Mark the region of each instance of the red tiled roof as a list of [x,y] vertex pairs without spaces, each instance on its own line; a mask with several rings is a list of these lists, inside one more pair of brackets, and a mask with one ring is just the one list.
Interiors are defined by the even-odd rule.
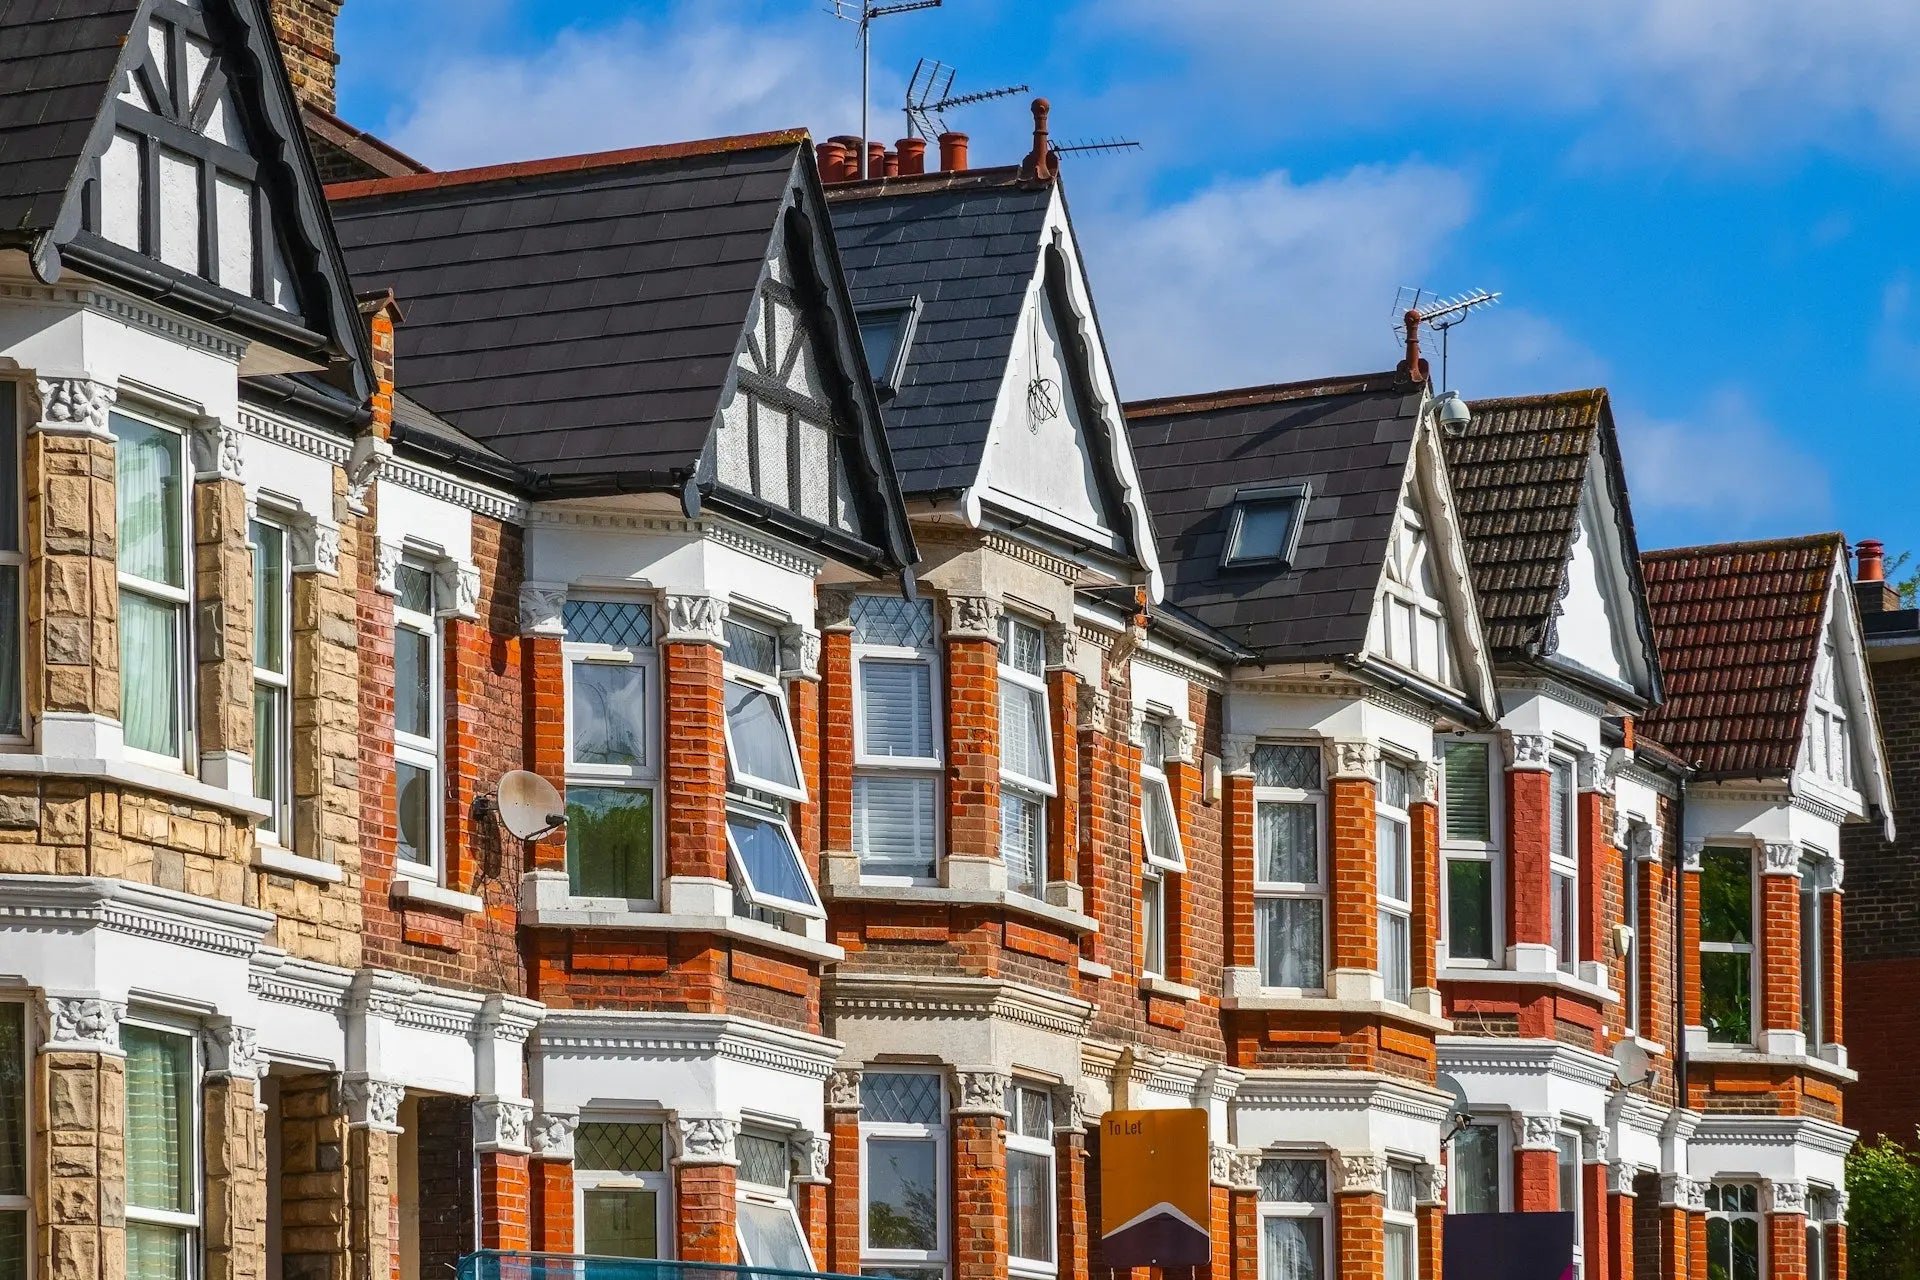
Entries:
[[1834,566],[1845,549],[1841,534],[1829,533],[1799,538],[1672,549],[1642,555],[1642,569],[1665,681],[1666,701],[1643,720],[1645,733],[1709,777],[1784,777],[1791,772],[1799,746]]

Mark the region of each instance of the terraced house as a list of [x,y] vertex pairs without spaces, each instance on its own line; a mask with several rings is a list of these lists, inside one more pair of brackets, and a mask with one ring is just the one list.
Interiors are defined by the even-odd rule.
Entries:
[[[1100,1245],[1103,1114],[1197,1110],[1208,1133],[1206,1229],[1215,1280],[1438,1279],[1449,1264],[1448,1217],[1550,1214],[1583,1277],[1844,1277],[1841,832],[1893,812],[1840,537],[1642,554],[1604,391],[1470,404],[1435,392],[1413,328],[1396,369],[1123,404],[1040,101],[1024,158],[975,169],[962,134],[875,147],[859,181],[850,140],[786,131],[435,173],[334,115],[333,0],[0,0],[0,1275],[78,1280],[486,1280],[517,1267],[617,1277],[620,1258],[932,1280],[1074,1280],[1117,1269]],[[502,819],[531,774],[559,792],[548,829],[521,840]]]

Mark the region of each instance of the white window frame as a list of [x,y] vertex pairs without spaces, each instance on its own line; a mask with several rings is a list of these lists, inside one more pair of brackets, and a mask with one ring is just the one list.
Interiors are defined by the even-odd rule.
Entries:
[[[1140,777],[1141,793],[1140,818],[1142,832],[1140,959],[1142,976],[1166,977],[1167,964],[1169,876],[1184,874],[1187,868],[1178,810],[1174,807],[1163,758],[1156,758],[1148,746],[1149,730],[1158,731],[1163,746],[1177,722],[1168,714],[1150,710],[1143,724]],[[1173,840],[1173,850],[1156,849],[1149,818],[1152,794],[1157,794],[1165,805]]]
[[1830,1187],[1809,1187],[1806,1200],[1806,1246],[1806,1280],[1829,1280],[1828,1254],[1828,1233],[1835,1220],[1831,1215],[1835,1212],[1834,1199],[1835,1193]]
[[1140,968],[1143,976],[1165,978],[1167,952],[1166,871],[1149,861],[1143,861],[1141,871],[1141,907]]
[[[1415,866],[1410,812],[1406,809],[1390,806],[1383,800],[1385,772],[1389,767],[1411,771],[1411,762],[1382,755],[1379,761],[1379,778],[1376,784],[1375,858],[1376,862],[1376,960],[1385,1000],[1404,1005],[1410,1003],[1414,965],[1414,936],[1411,903]],[[1379,845],[1383,826],[1397,829],[1400,852],[1406,874],[1406,896],[1399,898],[1389,896],[1384,858],[1385,850]],[[1405,997],[1395,995],[1394,976],[1388,974],[1387,936],[1389,924],[1398,921],[1405,928],[1406,950]],[[1415,784],[1408,778],[1409,789]]]
[[1406,1255],[1409,1267],[1403,1277],[1387,1276],[1383,1280],[1419,1280],[1421,1273],[1417,1190],[1413,1192],[1413,1202],[1405,1209],[1396,1208],[1394,1202],[1394,1184],[1397,1177],[1410,1179],[1418,1176],[1410,1162],[1395,1160],[1389,1162],[1386,1171],[1385,1194],[1383,1198],[1383,1267],[1385,1259],[1384,1234],[1397,1231],[1405,1233],[1407,1240]]
[[[1325,1167],[1328,1200],[1322,1202],[1274,1201],[1259,1199],[1256,1203],[1256,1252],[1259,1275],[1269,1275],[1265,1221],[1269,1218],[1279,1217],[1318,1222],[1321,1245],[1321,1280],[1335,1280],[1339,1267],[1333,1236],[1333,1170]],[[1261,1160],[1294,1160],[1327,1164],[1326,1153],[1319,1151],[1274,1150],[1261,1152]]]
[[[255,795],[274,807],[273,827],[258,822],[255,827],[257,840],[290,850],[294,849],[293,812],[293,713],[293,628],[292,523],[288,516],[262,506],[249,521],[249,547],[257,552],[262,549],[253,541],[251,525],[257,524],[279,535],[282,632],[280,638],[280,672],[258,665],[258,638],[262,585],[256,572],[254,584],[255,647],[253,677],[256,690],[269,689],[277,726],[273,738],[279,749],[275,760],[253,759]],[[262,797],[261,788],[270,778],[272,791]]]
[[[197,741],[196,640],[193,614],[196,550],[193,533],[194,473],[190,443],[184,430],[155,413],[140,411],[123,401],[113,408],[109,418],[121,418],[163,431],[174,438],[182,490],[179,535],[181,539],[183,586],[178,588],[121,571],[116,556],[116,579],[121,598],[129,593],[170,606],[174,611],[178,663],[177,690],[178,755],[155,753],[123,743],[123,751],[129,760],[191,775],[197,771]],[[124,705],[126,672],[122,671]],[[120,479],[116,460],[116,490]],[[117,713],[124,721],[124,707]]]
[[590,1169],[576,1164],[573,1172],[574,1198],[575,1246],[577,1252],[586,1253],[586,1233],[585,1196],[588,1191],[597,1189],[650,1191],[655,1194],[656,1217],[656,1238],[659,1243],[658,1261],[674,1259],[676,1241],[671,1148],[671,1123],[666,1117],[650,1114],[607,1114],[582,1115],[580,1123],[633,1124],[658,1124],[662,1130],[662,1167],[660,1171],[640,1172]]
[[[1471,1116],[1464,1128],[1482,1128],[1491,1130],[1494,1136],[1496,1195],[1496,1212],[1510,1212],[1512,1208],[1512,1183],[1510,1153],[1512,1149],[1510,1124],[1507,1117],[1500,1115],[1476,1115]],[[1456,1167],[1450,1167],[1448,1179],[1448,1212],[1465,1212],[1458,1203],[1458,1190],[1462,1184]],[[1454,1160],[1454,1143],[1458,1135],[1448,1139],[1448,1158],[1451,1165]]]
[[[811,1242],[793,1199],[790,1166],[786,1185],[778,1187],[750,1181],[743,1177],[736,1178],[736,1200],[782,1210],[788,1215],[809,1261],[809,1270],[815,1265]],[[749,1244],[739,1229],[737,1214],[736,1235],[742,1263],[750,1267],[774,1268],[779,1265],[770,1259],[763,1260],[752,1258]],[[770,1128],[754,1125],[742,1128],[741,1137],[759,1137],[786,1145],[790,1144],[790,1135]]]
[[[1707,940],[1702,919],[1699,930],[1699,946],[1702,954],[1741,954],[1747,956],[1747,983],[1749,1039],[1745,1042],[1713,1040],[1709,1029],[1709,1042],[1716,1045],[1750,1046],[1758,1042],[1763,1015],[1760,1007],[1761,959],[1756,940],[1759,936],[1759,920],[1763,907],[1756,848],[1743,840],[1707,841],[1701,852],[1703,862],[1710,855],[1723,852],[1741,854],[1745,857],[1749,888],[1749,918],[1746,943]],[[1700,980],[1700,1005],[1702,1024],[1706,1023],[1706,983],[1703,963]]]
[[35,1189],[40,1180],[36,1175],[37,1154],[32,1118],[35,1113],[34,1066],[37,1053],[36,1019],[24,995],[0,994],[0,1005],[18,1010],[22,1028],[19,1076],[22,1085],[23,1123],[21,1130],[21,1146],[23,1193],[18,1195],[0,1195],[0,1212],[22,1214],[23,1276],[30,1280],[37,1274],[35,1259],[36,1221],[33,1201]]
[[[935,1076],[939,1087],[939,1121],[936,1125],[870,1121],[863,1110],[859,1124],[859,1165],[861,1194],[858,1208],[861,1268],[911,1267],[915,1269],[949,1271],[952,1234],[952,1201],[953,1192],[948,1117],[951,1099],[946,1079],[939,1070],[889,1064],[867,1069],[875,1074],[925,1074]],[[868,1193],[873,1184],[869,1173],[870,1139],[930,1140],[934,1149],[933,1169],[935,1173],[936,1249],[929,1251],[875,1248],[869,1241],[868,1232],[870,1215]]]
[[[1048,827],[1048,801],[1057,794],[1057,763],[1053,753],[1051,707],[1045,675],[1046,630],[1040,623],[1008,614],[1003,616],[1003,630],[998,674],[1002,690],[1009,685],[1037,692],[1041,711],[1040,740],[1048,775],[1045,779],[1031,777],[1008,768],[1004,750],[1001,754],[1000,775],[1003,797],[1010,794],[1033,807],[1036,813],[1035,883],[1031,894],[1022,889],[1014,889],[1028,896],[1044,897],[1047,877]],[[1017,629],[1031,630],[1038,638],[1043,659],[1041,672],[1037,676],[1020,670],[1007,661]],[[1007,834],[1002,823],[1000,852],[1004,863],[1007,850]]]
[[[443,884],[446,872],[445,839],[445,641],[440,615],[440,585],[435,563],[428,555],[407,553],[400,565],[425,574],[431,586],[433,610],[424,613],[403,607],[397,590],[393,598],[394,631],[407,630],[427,637],[429,706],[428,715],[429,738],[400,730],[396,720],[393,737],[395,762],[426,771],[429,779],[428,861],[420,864],[395,855],[395,872],[436,884]],[[398,832],[400,794],[396,768],[394,821]]]
[[756,883],[729,824],[726,835],[729,857],[737,877],[734,889],[751,907],[762,911],[795,914],[814,919],[824,919],[826,913],[817,888],[787,819],[779,809],[732,796],[727,803],[727,815],[769,823],[777,829],[792,854],[796,866],[811,896],[805,900],[782,897]]
[[[1158,869],[1176,874],[1185,872],[1187,868],[1179,813],[1173,802],[1163,758],[1153,759],[1144,745],[1144,732],[1140,767],[1141,783],[1141,821],[1144,860]],[[1159,794],[1166,807],[1173,844],[1172,850],[1156,850],[1150,837],[1147,819],[1150,792]],[[1177,732],[1178,721],[1169,714],[1150,712],[1146,719],[1147,725],[1158,729],[1163,745],[1169,734]]]
[[1637,1039],[1641,1029],[1642,984],[1639,972],[1644,921],[1640,900],[1644,877],[1641,868],[1640,851],[1642,844],[1651,842],[1651,826],[1644,818],[1634,815],[1629,817],[1627,849],[1621,850],[1623,915],[1628,931],[1628,944],[1625,957],[1625,978],[1622,996],[1624,1029]]
[[[1009,1153],[1019,1152],[1044,1158],[1047,1173],[1045,1207],[1048,1226],[1046,1237],[1049,1257],[1045,1260],[1012,1255],[1010,1246],[1008,1266],[1011,1274],[1053,1277],[1058,1271],[1058,1175],[1055,1149],[1051,1134],[1053,1099],[1049,1088],[1033,1082],[1016,1079],[1009,1087],[1006,1106],[1008,1111],[1005,1140]],[[1046,1097],[1049,1109],[1049,1132],[1044,1138],[1020,1132],[1022,1115],[1018,1105],[1020,1092],[1038,1093]],[[1007,1196],[1008,1238],[1011,1243],[1014,1208],[1010,1181]]]
[[183,1141],[187,1151],[187,1180],[194,1208],[190,1211],[165,1211],[136,1206],[127,1194],[124,1212],[127,1225],[146,1224],[186,1232],[185,1263],[181,1280],[197,1280],[204,1272],[204,1093],[205,1067],[199,1035],[190,1027],[154,1018],[131,1015],[122,1020],[122,1028],[132,1027],[185,1040],[189,1050],[188,1126]]
[[[1445,964],[1452,967],[1494,969],[1505,968],[1505,882],[1504,779],[1499,744],[1485,735],[1450,736],[1443,741],[1436,765],[1440,800],[1438,812],[1438,832],[1442,863],[1440,891],[1440,943]],[[1487,752],[1489,838],[1484,841],[1449,839],[1447,832],[1447,796],[1446,749],[1456,743],[1476,743]],[[1476,862],[1490,864],[1491,928],[1489,942],[1490,957],[1455,957],[1451,950],[1451,863]]]
[[1556,946],[1556,966],[1561,973],[1578,976],[1582,955],[1580,938],[1582,889],[1579,863],[1580,843],[1578,771],[1574,756],[1561,750],[1549,755],[1548,804],[1553,805],[1554,778],[1564,775],[1566,782],[1566,797],[1562,813],[1563,850],[1556,846],[1551,836],[1551,814],[1549,818],[1549,901],[1554,929],[1563,932],[1564,947]]
[[[1419,584],[1419,565],[1433,556],[1433,543],[1424,519],[1411,503],[1402,503],[1389,545],[1382,580],[1379,615],[1381,649],[1388,662],[1448,688],[1455,684],[1445,603]],[[1421,638],[1422,623],[1431,623],[1435,653],[1424,654]],[[1406,653],[1396,639],[1395,616],[1405,617]]]
[[[864,778],[907,778],[932,782],[932,876],[917,877],[882,874],[869,869],[863,848],[855,850],[861,860],[861,877],[864,882],[894,884],[936,884],[944,855],[943,789],[944,773],[943,727],[941,710],[944,706],[940,664],[937,654],[917,647],[856,642],[851,655],[855,686],[854,737],[856,843],[860,843],[859,781]],[[866,667],[867,662],[925,666],[928,674],[931,755],[923,757],[872,756],[865,751]]]
[[25,416],[21,406],[24,385],[0,380],[0,442],[11,437],[11,476],[0,479],[11,484],[14,509],[13,533],[15,550],[0,549],[0,568],[13,568],[15,572],[14,606],[18,632],[14,639],[17,667],[12,673],[0,671],[0,680],[10,679],[15,683],[20,715],[18,732],[0,732],[0,744],[26,744],[31,742],[25,683],[26,653],[26,554],[24,462]]
[[[1260,745],[1305,748],[1321,753],[1320,788],[1312,791],[1298,788],[1255,786],[1253,792],[1255,823],[1254,890],[1257,923],[1260,899],[1313,899],[1321,903],[1321,952],[1322,984],[1317,987],[1278,987],[1265,984],[1268,966],[1264,963],[1265,931],[1256,928],[1256,965],[1264,992],[1320,996],[1327,991],[1327,973],[1330,966],[1330,930],[1329,839],[1326,824],[1328,810],[1324,750],[1319,742],[1277,741]],[[1260,827],[1258,814],[1261,803],[1310,804],[1315,808],[1315,835],[1318,884],[1260,880],[1261,859],[1258,844]]]
[[[1769,1234],[1764,1207],[1766,1200],[1766,1190],[1762,1179],[1735,1177],[1712,1179],[1712,1185],[1724,1195],[1728,1188],[1753,1187],[1756,1194],[1756,1209],[1752,1211],[1742,1209],[1710,1208],[1704,1213],[1708,1224],[1717,1220],[1727,1222],[1730,1239],[1733,1223],[1737,1220],[1752,1220],[1756,1225],[1756,1272],[1760,1280],[1766,1280],[1770,1275]],[[1710,1241],[1706,1249],[1708,1266],[1712,1265]],[[1708,1231],[1710,1238],[1711,1228],[1709,1224]]]
[[[742,773],[738,766],[739,757],[730,716],[723,712],[723,726],[728,756],[729,790],[756,792],[803,804],[807,802],[806,777],[795,734],[791,707],[784,680],[779,676],[736,664],[729,659],[724,664],[724,681],[743,685],[771,695],[778,705],[787,752],[798,786]],[[771,636],[778,653],[784,651],[780,624],[754,617],[730,614],[726,620],[728,624]]]
[[[1584,1138],[1578,1129],[1562,1128],[1556,1135],[1556,1180],[1557,1208],[1559,1212],[1571,1213],[1573,1218],[1573,1240],[1572,1273],[1576,1280],[1584,1274]],[[1566,1204],[1564,1180],[1559,1177],[1559,1168],[1569,1141],[1573,1150],[1572,1204]]]
[[1831,858],[1812,850],[1802,850],[1799,861],[1800,883],[1799,893],[1800,927],[1797,943],[1800,953],[1802,1023],[1807,1056],[1818,1057],[1825,1044],[1823,1035],[1831,978],[1824,953],[1826,937],[1825,904],[1832,891]]
[[[569,787],[650,792],[652,796],[652,891],[640,897],[615,898],[593,895],[578,895],[581,901],[617,903],[620,909],[631,911],[657,910],[660,904],[665,798],[660,782],[662,698],[657,657],[659,612],[650,598],[627,595],[569,591],[567,602],[633,605],[648,609],[655,644],[647,647],[623,646],[565,638],[561,644],[565,676],[564,696],[565,780]],[[646,696],[642,763],[637,766],[580,762],[575,757],[575,717],[574,674],[577,667],[598,665],[638,669],[642,674]]]

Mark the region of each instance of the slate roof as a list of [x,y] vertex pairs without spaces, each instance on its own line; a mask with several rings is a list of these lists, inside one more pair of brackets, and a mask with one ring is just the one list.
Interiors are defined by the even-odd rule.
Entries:
[[1027,291],[1039,267],[1041,235],[1053,193],[1051,184],[1021,187],[1016,166],[874,183],[830,186],[827,191],[843,265],[856,307],[920,298],[921,307],[900,387],[882,407],[901,487],[911,495],[961,490],[975,481]]
[[104,102],[140,0],[0,0],[0,237],[34,232],[53,226]]
[[338,233],[358,289],[391,288],[408,310],[395,355],[408,393],[430,410],[516,463],[549,479],[650,485],[684,478],[706,444],[806,135],[794,132],[346,184],[328,188]]
[[1644,554],[1642,566],[1665,679],[1666,701],[1642,720],[1643,731],[1710,778],[1778,778],[1790,775],[1799,747],[1836,559],[1845,555],[1843,536],[1830,533],[1798,538],[1673,549]]
[[[1362,650],[1417,424],[1422,388],[1392,372],[1140,402],[1125,406],[1135,455],[1157,534],[1168,602],[1268,661],[1302,661],[1355,655]],[[1277,573],[1267,566],[1223,571],[1219,565],[1232,499],[1241,488],[1300,482],[1311,484],[1311,497],[1291,568]]]

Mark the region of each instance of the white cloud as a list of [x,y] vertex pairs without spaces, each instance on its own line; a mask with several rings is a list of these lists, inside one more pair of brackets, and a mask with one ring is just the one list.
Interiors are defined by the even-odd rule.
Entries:
[[[857,119],[857,66],[846,26],[821,20],[812,12],[783,21],[756,21],[688,9],[656,21],[626,20],[599,27],[570,27],[530,51],[511,54],[464,53],[442,62],[422,61],[429,72],[405,91],[406,102],[387,126],[392,142],[438,168],[450,168],[800,126],[830,133]],[[881,86],[874,99],[883,102],[893,91]]]
[[1282,118],[1314,120],[1329,108],[1391,121],[1410,108],[1452,114],[1497,111],[1578,115],[1611,107],[1678,150],[1775,155],[1785,146],[1839,141],[1863,123],[1873,136],[1920,147],[1920,7],[1907,0],[1851,0],[1845,4],[1808,4],[1801,0],[1746,0],[1738,5],[1689,0],[1620,0],[1599,6],[1519,0],[1374,0],[1360,5],[1347,0],[1192,0],[1174,8],[1157,0],[1120,0],[1114,11],[1135,28],[1189,50],[1213,68],[1220,84],[1240,83],[1268,100],[1285,102]]
[[1822,460],[1791,443],[1740,391],[1722,388],[1685,420],[1655,418],[1615,404],[1637,522],[1667,536],[1642,540],[1648,546],[1675,541],[1721,541],[1744,537],[1796,534],[1823,527],[1832,518],[1830,479]]

